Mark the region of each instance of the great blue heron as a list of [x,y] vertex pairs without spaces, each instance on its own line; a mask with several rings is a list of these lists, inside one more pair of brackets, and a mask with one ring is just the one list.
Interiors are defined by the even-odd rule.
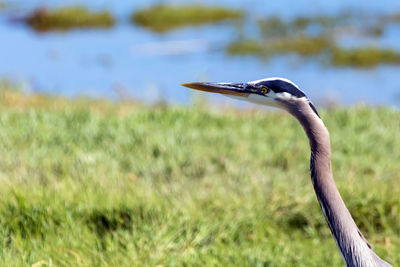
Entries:
[[390,265],[375,254],[370,245],[366,240],[355,223],[349,211],[346,207],[335,184],[331,170],[330,155],[330,144],[329,133],[318,113],[315,107],[300,88],[289,80],[281,78],[268,78],[246,83],[217,83],[205,82],[185,83],[183,86],[207,92],[218,93],[239,99],[255,103],[281,108],[287,111],[297,119],[305,131],[308,137],[311,149],[310,173],[315,192],[324,215],[344,261],[347,266],[352,267],[373,267],[382,266],[389,267]]

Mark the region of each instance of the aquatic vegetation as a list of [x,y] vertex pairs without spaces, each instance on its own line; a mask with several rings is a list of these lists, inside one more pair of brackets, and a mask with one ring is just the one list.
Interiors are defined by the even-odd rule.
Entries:
[[[305,56],[309,56],[323,54],[323,57],[317,57],[325,63],[329,63],[336,66],[371,67],[381,64],[400,64],[400,53],[394,50],[377,48],[365,47],[350,49],[346,49],[341,47],[336,44],[336,40],[339,35],[347,34],[348,35],[367,35],[376,38],[380,36],[384,33],[386,22],[383,18],[387,18],[388,15],[382,17],[378,16],[356,15],[348,12],[333,16],[297,17],[290,21],[285,21],[280,18],[275,16],[260,20],[258,22],[260,29],[260,35],[259,39],[246,39],[245,37],[237,41],[232,42],[226,49],[227,53],[233,55],[256,55],[265,59],[271,56],[280,54],[293,53]],[[393,22],[395,14],[389,15]]]
[[391,22],[400,22],[400,12],[395,13],[391,14],[388,16],[386,16],[387,20]]
[[276,36],[286,36],[289,32],[289,27],[287,22],[283,21],[280,17],[274,16],[273,16],[266,19],[262,19],[258,21],[258,24],[260,28],[262,35],[263,36],[267,37]]
[[282,39],[271,43],[271,49],[276,51],[279,53],[294,53],[299,54],[305,56],[315,55],[320,53],[326,50],[331,46],[332,42],[329,38],[323,36],[315,37],[301,36],[296,38]]
[[288,21],[287,21],[275,16],[259,20],[258,23],[261,33],[264,38],[273,36],[286,37],[296,35],[313,34],[324,35],[333,37],[337,34],[343,34],[344,32],[361,34],[371,36],[379,36],[383,34],[386,25],[380,17],[358,15],[348,12],[342,12],[335,16],[311,16],[313,17],[300,16]]
[[[220,110],[174,107],[150,108],[127,102],[123,103],[89,100],[71,100],[40,95],[26,95],[7,89],[5,83],[0,95],[0,248],[0,259],[3,266],[30,266],[42,261],[50,262],[54,266],[185,266],[342,266],[343,262],[322,215],[309,179],[308,158],[309,144],[301,128],[294,119],[281,113],[262,110]],[[400,264],[400,169],[400,123],[400,112],[389,108],[356,107],[321,110],[320,114],[330,129],[334,151],[332,161],[336,182],[348,207],[375,250],[396,267]]]
[[40,8],[35,11],[25,19],[27,24],[37,31],[66,31],[75,28],[109,28],[115,25],[115,20],[111,13],[105,11],[93,12],[82,6],[72,6],[70,7],[66,7],[55,9]]
[[390,49],[382,49],[374,47],[356,48],[350,49],[338,48],[338,47],[333,50],[332,55],[332,64],[336,66],[346,66],[367,67],[371,67],[375,66],[379,64],[400,64],[400,53],[394,50]]
[[328,59],[323,62],[328,62],[334,66],[372,67],[381,64],[400,64],[400,52],[390,49],[384,49],[373,47],[366,47],[347,49],[336,45],[333,41],[328,38],[323,37],[311,38],[304,36],[299,38],[280,38],[276,40],[270,41],[244,40],[231,43],[226,49],[227,53],[231,55],[253,55],[267,59],[272,56],[293,53],[303,56],[311,56],[323,53],[324,58]]
[[345,18],[341,16],[335,17],[326,16],[306,17],[302,16],[294,18],[293,20],[287,21],[284,20],[279,17],[274,16],[267,18],[258,20],[258,24],[260,28],[263,37],[280,36],[290,36],[294,35],[305,34],[307,29],[312,25],[317,26],[323,27],[322,30],[323,31],[331,30],[333,27],[343,23],[345,20]]
[[338,25],[339,23],[343,23],[344,19],[345,18],[337,17],[320,16],[314,17],[297,17],[290,21],[286,21],[277,16],[273,16],[268,18],[258,20],[258,24],[261,31],[262,36],[265,37],[277,36],[284,37],[302,34],[306,34],[308,27],[313,25],[323,27],[321,32],[325,32],[332,29],[333,27]]
[[131,15],[131,21],[143,27],[153,30],[153,31],[162,33],[174,29],[190,25],[199,25],[218,22],[226,20],[235,20],[243,17],[243,11],[230,9],[229,8],[214,6],[207,6],[198,4],[190,5],[170,5],[158,4],[145,9],[137,10]]
[[235,55],[246,55],[251,54],[268,56],[270,55],[270,51],[265,48],[262,43],[257,40],[252,39],[250,40],[242,40],[234,42],[230,44],[229,45],[226,50],[227,50],[228,54]]
[[268,57],[273,55],[280,54],[295,53],[303,56],[307,56],[316,55],[321,53],[331,48],[332,42],[329,38],[323,36],[315,37],[308,37],[303,35],[295,38],[280,38],[268,40],[259,41],[255,40],[246,40],[234,42],[227,47],[227,52],[233,55],[238,54],[242,55],[249,54],[253,54],[260,55],[264,57]]

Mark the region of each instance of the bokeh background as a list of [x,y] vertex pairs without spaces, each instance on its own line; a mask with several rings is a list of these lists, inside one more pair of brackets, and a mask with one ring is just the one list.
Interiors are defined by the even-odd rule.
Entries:
[[219,96],[193,92],[181,86],[183,82],[206,81],[242,82],[277,76],[289,78],[301,87],[316,105],[331,134],[333,171],[337,185],[356,222],[379,256],[396,266],[400,264],[400,72],[400,2],[392,0],[369,1],[353,0],[318,1],[210,0],[195,1],[95,0],[76,1],[68,0],[0,0],[0,266],[343,266],[342,260],[319,207],[309,177],[309,145],[302,128],[286,113],[252,105]]
[[[295,51],[271,56],[267,62],[258,55],[237,56],[227,53],[227,45],[242,39],[266,39],[270,42],[273,37],[260,33],[259,21],[276,16],[287,23],[298,18],[333,17],[347,14],[353,18],[345,23],[336,22],[334,33],[326,32],[341,48],[375,47],[382,49],[399,50],[399,18],[383,20],[382,17],[395,16],[400,4],[395,1],[386,0],[377,2],[349,1],[274,1],[267,3],[260,1],[201,1],[202,4],[221,5],[231,9],[237,9],[245,13],[241,21],[223,21],[219,23],[176,28],[160,33],[147,29],[136,23],[131,23],[130,18],[135,11],[157,4],[192,4],[196,1],[125,1],[121,2],[99,1],[8,1],[2,11],[0,30],[1,36],[0,75],[25,84],[27,90],[69,96],[81,95],[119,99],[122,90],[131,97],[147,101],[165,101],[183,104],[188,103],[191,93],[179,86],[181,82],[202,80],[223,81],[249,81],[264,77],[281,76],[288,77],[300,85],[316,102],[333,101],[346,105],[364,102],[371,104],[395,106],[399,104],[399,86],[397,82],[398,62],[387,64],[384,59],[368,67],[346,65],[334,66],[310,57],[299,56]],[[19,20],[27,16],[37,7],[58,8],[70,5],[82,5],[94,11],[106,10],[115,17],[115,25],[106,29],[72,29],[67,31],[38,33]],[[309,25],[306,31],[309,37],[328,30],[316,25]]]

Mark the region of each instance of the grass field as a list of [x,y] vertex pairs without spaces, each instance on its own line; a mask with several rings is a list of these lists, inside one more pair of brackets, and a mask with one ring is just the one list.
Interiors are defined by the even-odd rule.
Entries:
[[[27,96],[10,90],[0,90],[0,262],[5,266],[260,266],[344,266],[323,217],[310,182],[308,166],[309,148],[305,135],[296,121],[283,112],[270,112],[263,110],[211,109],[187,107],[147,107],[132,103],[113,103],[91,100],[69,100],[33,95]],[[340,108],[320,112],[331,132],[333,154],[332,163],[339,190],[358,224],[379,255],[396,266],[400,264],[400,112],[384,108],[355,107],[344,109]]]

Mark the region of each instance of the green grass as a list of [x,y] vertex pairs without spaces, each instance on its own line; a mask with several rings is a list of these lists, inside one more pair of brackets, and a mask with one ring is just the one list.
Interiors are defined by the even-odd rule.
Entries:
[[[304,133],[298,123],[287,114],[260,110],[210,109],[177,107],[151,108],[129,103],[114,103],[90,100],[68,100],[34,95],[26,96],[3,88],[0,93],[0,261],[5,266],[28,266],[36,264],[64,266],[343,266],[341,258],[317,203],[309,176],[309,147]],[[400,264],[400,171],[400,112],[384,108],[355,107],[346,109],[339,108],[320,112],[331,133],[333,153],[332,163],[336,181],[345,201],[360,227],[379,255],[388,260],[395,266]]]
[[163,33],[174,29],[192,25],[200,25],[219,22],[226,20],[234,20],[242,18],[244,14],[239,10],[235,10],[223,7],[215,6],[207,6],[198,4],[186,5],[170,5],[158,4],[145,9],[139,9],[134,12],[131,17],[131,21],[141,26],[157,32]]
[[71,6],[57,9],[49,9],[43,8],[35,10],[31,15],[26,18],[26,21],[28,25],[37,31],[65,31],[76,28],[109,28],[115,25],[115,18],[107,11],[91,12],[86,7],[78,6]]

